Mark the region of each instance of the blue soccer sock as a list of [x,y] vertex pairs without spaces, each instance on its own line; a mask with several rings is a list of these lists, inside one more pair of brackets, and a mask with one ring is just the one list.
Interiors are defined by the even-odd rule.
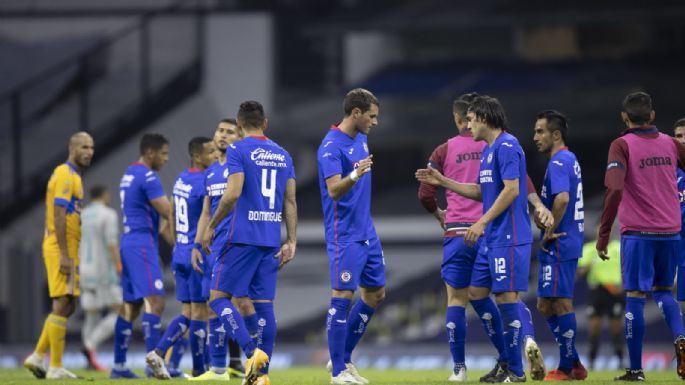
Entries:
[[520,300],[519,303],[520,307],[521,323],[521,329],[522,341],[524,341],[528,338],[535,340],[535,336],[534,327],[532,320],[532,315],[530,310],[524,302]]
[[344,298],[331,298],[331,306],[329,310],[326,323],[327,331],[329,353],[333,367],[332,372],[333,377],[337,376],[340,372],[346,369],[344,358],[345,343],[347,323],[347,313],[351,300]]
[[118,316],[115,324],[114,337],[114,369],[121,370],[125,368],[126,361],[126,357],[130,342],[132,333],[132,323],[124,319],[120,316]]
[[225,372],[227,361],[227,349],[226,345],[227,339],[225,328],[222,322],[219,318],[209,318],[208,349],[208,355],[210,358],[210,366],[216,373],[221,374]]
[[576,341],[577,327],[575,313],[568,313],[557,317],[559,330],[558,334],[560,355],[559,368],[569,370],[575,367],[575,364],[578,358],[575,341]]
[[471,301],[470,302],[481,321],[486,334],[496,348],[499,355],[498,361],[508,361],[508,356],[505,344],[502,319],[499,311],[494,301],[489,297]]
[[146,351],[149,352],[155,349],[159,343],[161,331],[161,321],[160,316],[150,313],[144,313],[142,319],[142,327],[144,336],[144,340],[146,347]]
[[[683,317],[679,306],[673,297],[671,291],[654,291],[652,295],[655,302],[661,310],[666,321],[671,330],[674,341],[680,337],[685,337],[685,328],[683,325]],[[685,279],[685,277],[681,277],[681,279]]]
[[193,372],[195,376],[202,374],[205,370],[205,356],[207,333],[207,322],[199,320],[191,320],[189,327],[189,334],[191,354],[192,358]]
[[246,326],[243,318],[228,298],[217,298],[209,304],[212,309],[220,318],[224,327],[231,338],[236,340],[241,346],[245,354],[248,358],[252,356],[256,345],[252,340]]
[[157,345],[157,349],[161,350],[161,355],[163,358],[168,349],[178,341],[184,334],[189,327],[190,321],[188,318],[183,315],[177,315],[169,324],[162,337]]
[[356,301],[349,314],[347,322],[345,345],[344,358],[344,363],[350,363],[352,352],[362,337],[366,330],[367,326],[375,312],[375,308],[368,305],[360,298]]
[[[277,332],[277,327],[273,302],[255,302],[254,306],[258,316],[259,316],[258,325],[258,338],[257,336],[258,347],[264,351],[270,357],[272,356],[275,344],[275,340]],[[261,372],[265,374],[268,374],[269,365],[266,365]]]
[[518,376],[523,376],[523,370],[521,348],[521,326],[520,303],[506,303],[498,305],[498,306],[501,313],[504,326],[507,329],[504,335],[508,357],[508,365],[510,370]]
[[180,362],[184,354],[188,347],[189,342],[188,339],[181,337],[176,341],[172,347],[168,362],[168,368],[174,368],[178,369],[180,365]]
[[465,366],[465,343],[467,324],[465,314],[465,308],[460,306],[448,306],[446,313],[446,326],[449,348],[453,359],[455,371]]
[[552,315],[554,316],[546,317],[546,320],[550,328],[550,330],[554,336],[556,342],[559,344],[561,343],[559,335],[559,330],[560,332],[559,325],[558,316],[556,315]]
[[642,368],[642,351],[645,325],[644,320],[644,307],[646,302],[646,298],[626,297],[626,312],[624,322],[624,331],[629,354],[630,364],[630,369],[636,370]]

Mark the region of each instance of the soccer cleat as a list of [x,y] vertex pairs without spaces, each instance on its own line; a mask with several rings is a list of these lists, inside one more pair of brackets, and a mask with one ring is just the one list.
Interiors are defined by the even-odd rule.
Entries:
[[23,361],[23,366],[31,372],[36,378],[41,379],[45,379],[47,371],[45,367],[44,361],[37,353],[33,352]]
[[253,385],[270,385],[270,380],[267,374],[262,374],[258,376],[254,382]]
[[586,368],[582,365],[582,363],[578,360],[576,364],[576,367],[573,368],[571,372],[571,376],[573,380],[584,380],[588,377],[588,372]]
[[624,374],[620,376],[614,377],[614,381],[627,381],[632,382],[645,381],[645,377],[642,369],[638,369],[630,370],[632,369],[627,369],[625,374]]
[[508,371],[508,363],[505,361],[497,361],[497,362],[494,368],[484,376],[480,377],[479,381],[483,383],[494,383],[496,378],[502,373]]
[[73,373],[62,367],[50,367],[47,372],[46,379],[79,379],[80,377]]
[[359,381],[350,373],[349,369],[344,369],[346,370],[341,371],[337,376],[331,377],[330,384],[335,385],[347,385],[352,384],[363,385],[363,383]]
[[328,360],[328,361],[326,365],[326,369],[329,373],[332,372],[332,360]]
[[564,381],[573,380],[574,378],[563,371],[558,369],[550,371],[549,371],[544,378],[544,381]]
[[253,353],[251,357],[246,360],[245,367],[245,374],[244,383],[249,384],[253,384],[259,374],[260,370],[264,367],[269,363],[269,357],[265,352],[258,348],[256,348]]
[[346,367],[350,374],[355,377],[355,379],[363,384],[369,384],[369,380],[363,377],[359,374],[359,372],[354,364],[350,362],[351,363],[346,363]]
[[153,376],[158,379],[163,380],[167,380],[171,378],[171,377],[164,363],[164,359],[160,356],[153,350],[148,353],[145,358],[147,364],[151,371]]
[[528,338],[525,343],[525,347],[524,349],[525,353],[528,363],[529,374],[533,380],[544,380],[546,372],[543,356],[536,342],[532,338]]
[[227,368],[227,372],[231,378],[244,378],[245,376],[245,368],[241,362],[232,360]]
[[120,370],[112,369],[110,373],[110,379],[137,379],[142,378],[129,369]]
[[466,382],[467,380],[467,372],[465,367],[460,367],[457,371],[453,371],[451,375],[448,377],[447,381],[452,382]]
[[679,337],[674,343],[676,361],[677,363],[676,367],[678,376],[682,379],[685,379],[685,337]]
[[211,369],[198,376],[189,378],[188,381],[229,381],[230,378],[227,372],[221,373],[223,374],[218,374]]
[[84,347],[81,351],[86,359],[87,363],[87,370],[94,370],[100,372],[106,372],[109,370],[99,363],[97,361],[95,352]]
[[526,377],[524,373],[521,377],[517,375],[512,371],[508,369],[504,372],[500,373],[500,375],[496,378],[494,382],[501,383],[527,382],[526,381]]

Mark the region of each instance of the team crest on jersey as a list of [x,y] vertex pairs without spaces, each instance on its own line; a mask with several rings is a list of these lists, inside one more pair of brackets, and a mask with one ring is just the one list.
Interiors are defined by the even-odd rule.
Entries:
[[492,153],[489,153],[487,159],[487,163],[491,163],[493,155]]
[[348,271],[344,271],[340,274],[340,278],[342,282],[346,283],[350,282],[350,281],[352,277],[350,272]]
[[161,279],[156,279],[154,283],[155,288],[159,290],[162,290],[164,287],[163,283]]
[[366,153],[370,153],[369,152],[367,143],[363,143],[363,148]]
[[225,168],[223,175],[224,178],[227,178],[229,173],[227,168],[226,170]]

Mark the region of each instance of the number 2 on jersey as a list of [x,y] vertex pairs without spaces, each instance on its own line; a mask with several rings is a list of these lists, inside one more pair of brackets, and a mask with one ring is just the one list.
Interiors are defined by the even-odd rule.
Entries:
[[576,221],[583,220],[584,218],[584,209],[583,192],[583,188],[582,183],[579,182],[577,186],[577,190],[575,206],[574,213],[574,220]]
[[[262,169],[261,187],[261,191],[263,195],[269,199],[269,209],[275,209],[276,187],[276,178],[277,170],[273,169],[272,170]],[[271,179],[270,180],[267,186],[267,179]],[[270,170],[270,178],[268,176]]]

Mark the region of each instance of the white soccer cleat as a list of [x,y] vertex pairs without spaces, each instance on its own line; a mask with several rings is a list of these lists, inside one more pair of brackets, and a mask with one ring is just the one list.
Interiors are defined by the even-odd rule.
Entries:
[[537,344],[532,338],[528,338],[525,343],[525,347],[524,349],[526,357],[528,364],[529,373],[532,379],[537,381],[541,381],[545,378],[546,370],[542,353]]
[[229,374],[226,372],[219,374],[210,369],[205,372],[201,375],[187,379],[190,381],[229,381],[230,379]]
[[348,385],[350,384],[363,385],[363,383],[359,381],[350,373],[348,369],[341,371],[336,377],[331,377],[330,384],[335,385]]
[[47,370],[44,363],[44,359],[39,356],[36,352],[32,352],[23,362],[23,366],[31,372],[36,378],[43,379],[46,377]]
[[467,372],[465,367],[461,367],[463,368],[460,368],[458,373],[452,372],[452,374],[448,377],[448,381],[451,382],[466,382],[467,380]]
[[165,365],[164,358],[160,357],[154,350],[147,353],[145,359],[148,366],[152,371],[154,377],[161,380],[167,380],[172,379]]
[[80,377],[73,373],[62,367],[50,367],[47,372],[46,379],[79,379]]
[[369,384],[369,380],[361,376],[358,371],[354,364],[353,365],[351,362],[346,364],[347,371],[355,377],[355,379],[363,384]]
[[330,360],[329,359],[326,365],[326,369],[328,372],[332,372],[332,361]]

